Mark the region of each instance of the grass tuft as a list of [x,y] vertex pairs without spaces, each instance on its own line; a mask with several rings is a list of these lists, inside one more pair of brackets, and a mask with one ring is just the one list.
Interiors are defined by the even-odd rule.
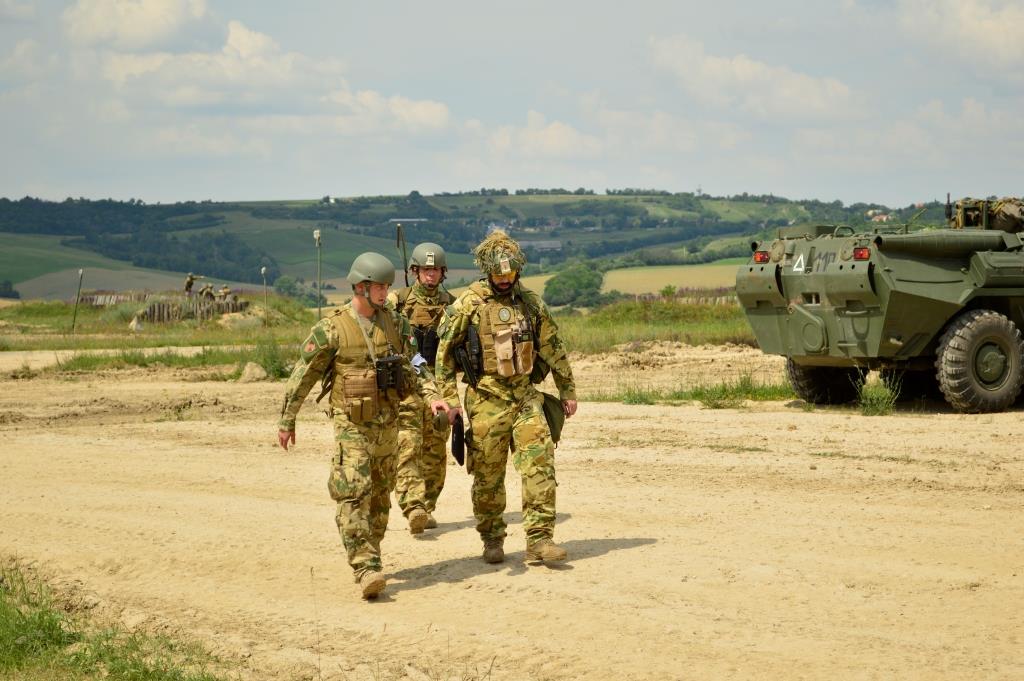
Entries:
[[889,415],[893,413],[898,395],[898,386],[894,388],[881,381],[875,382],[865,381],[859,385],[858,401],[861,414],[867,416]]
[[615,390],[588,395],[587,399],[595,401],[647,405],[664,402],[699,401],[704,407],[715,409],[741,407],[744,401],[777,401],[795,398],[795,394],[788,382],[782,383],[757,383],[750,374],[743,374],[734,382],[725,382],[718,384],[684,388],[662,389],[632,385],[621,387]]
[[0,677],[15,679],[105,679],[111,681],[217,681],[218,677],[206,670],[213,661],[212,656],[197,645],[180,643],[165,637],[126,632],[119,628],[90,629],[87,622],[73,618],[56,604],[45,585],[29,578],[17,563],[10,562],[0,568]]

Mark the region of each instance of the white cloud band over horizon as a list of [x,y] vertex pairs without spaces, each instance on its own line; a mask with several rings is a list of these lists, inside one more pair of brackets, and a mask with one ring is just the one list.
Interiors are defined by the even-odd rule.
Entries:
[[0,133],[6,154],[0,196],[139,198],[147,201],[281,199],[468,190],[481,187],[652,188],[729,195],[747,193],[904,205],[945,195],[1018,194],[1017,165],[1024,139],[1021,121],[1024,7],[999,0],[847,0],[834,8],[797,0],[759,7],[731,0],[714,5],[642,0],[626,14],[615,3],[572,0],[552,6],[529,0],[511,10],[458,0],[435,9],[407,0],[367,7],[311,0],[291,8],[253,5],[236,0],[94,0],[27,2],[0,0]]

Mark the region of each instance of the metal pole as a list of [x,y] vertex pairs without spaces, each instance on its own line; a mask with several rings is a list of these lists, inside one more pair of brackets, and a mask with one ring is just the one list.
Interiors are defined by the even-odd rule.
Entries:
[[79,274],[79,279],[75,302],[71,334],[74,336],[77,317],[77,311],[81,293],[84,270],[80,268],[78,272]]
[[264,265],[261,269],[261,274],[263,279],[264,301],[264,323],[265,327],[269,327],[268,297],[266,275],[266,268]]
[[321,231],[319,229],[314,230],[314,234],[317,256],[317,267],[316,271],[317,285],[317,295],[318,313],[317,320],[322,319],[321,300]]

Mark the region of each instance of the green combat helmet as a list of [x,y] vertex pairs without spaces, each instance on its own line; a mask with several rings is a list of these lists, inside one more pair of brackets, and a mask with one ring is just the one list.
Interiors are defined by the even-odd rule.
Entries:
[[356,257],[346,278],[348,282],[354,286],[359,283],[367,281],[392,285],[395,278],[395,267],[387,257],[375,252],[365,252]]
[[425,242],[416,246],[413,251],[410,258],[409,267],[435,267],[443,270],[447,269],[446,256],[444,249],[438,244],[429,242]]
[[522,270],[526,263],[526,256],[517,242],[502,230],[495,230],[486,236],[484,240],[474,249],[475,263],[484,274],[498,274],[505,275]]

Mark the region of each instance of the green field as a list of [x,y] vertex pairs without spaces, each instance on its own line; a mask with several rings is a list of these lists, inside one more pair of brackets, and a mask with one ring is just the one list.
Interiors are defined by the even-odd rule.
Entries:
[[60,241],[65,237],[53,235],[37,235],[0,233],[0,280],[9,280],[16,284],[43,275],[68,269],[92,267],[114,270],[130,268],[131,264],[107,258],[92,252],[61,246]]
[[737,267],[744,261],[740,258],[703,265],[664,266],[632,268],[608,271],[605,275],[602,287],[603,293],[615,290],[630,294],[656,293],[668,285],[686,289],[709,289],[734,287]]

